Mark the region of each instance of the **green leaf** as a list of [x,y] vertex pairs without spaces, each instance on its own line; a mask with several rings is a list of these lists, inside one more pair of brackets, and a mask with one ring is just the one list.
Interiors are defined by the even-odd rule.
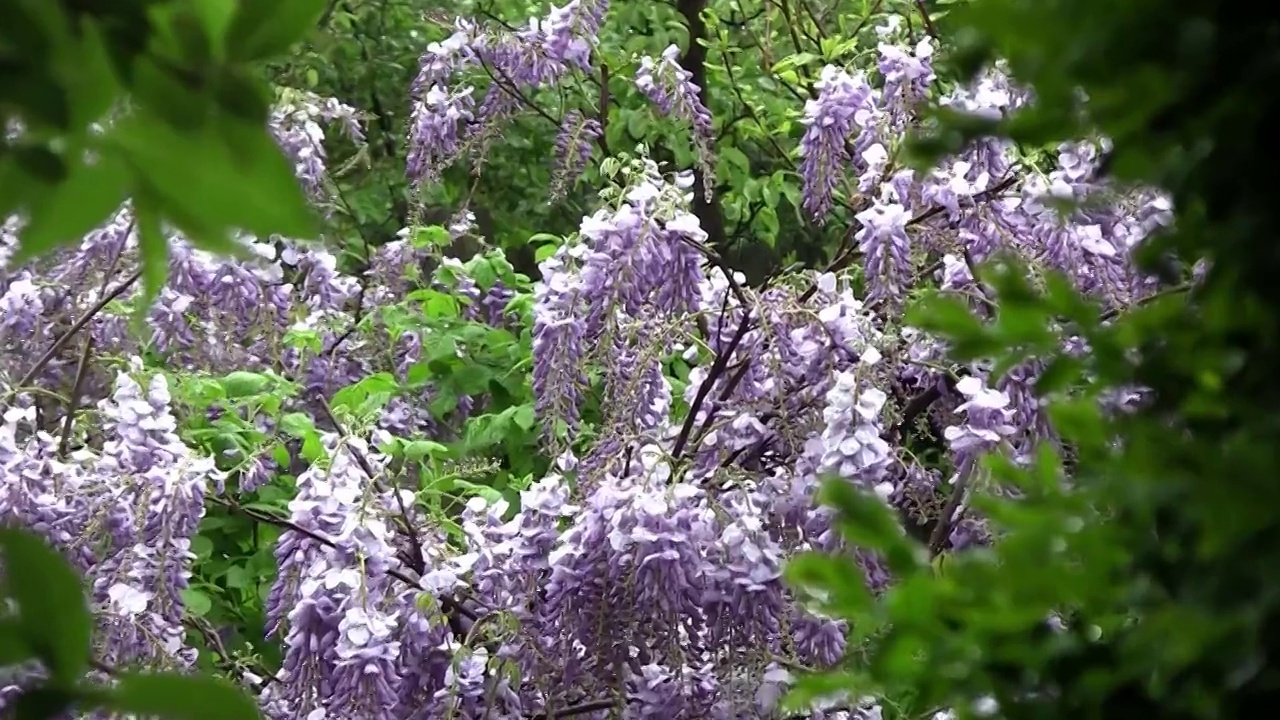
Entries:
[[20,623],[12,619],[7,619],[0,620],[0,667],[17,665],[37,656],[27,641]]
[[268,85],[257,77],[254,70],[247,68],[230,68],[221,70],[209,80],[214,100],[219,110],[236,119],[248,123],[259,123],[270,114],[273,97]]
[[555,254],[559,248],[558,244],[549,243],[538,246],[535,252],[535,262],[541,263]]
[[186,588],[180,593],[188,614],[198,617],[206,615],[212,608],[212,601],[206,593],[192,588]]
[[202,28],[210,45],[215,50],[215,55],[221,55],[226,46],[226,36],[237,11],[237,0],[195,0],[191,4],[192,9],[200,19]]
[[39,537],[28,532],[4,529],[0,531],[0,542],[8,594],[18,603],[18,619],[27,643],[43,661],[51,672],[54,685],[71,688],[78,680],[90,661],[92,620],[86,605],[80,579],[68,563]]
[[118,128],[115,137],[143,178],[157,212],[181,228],[198,247],[216,253],[227,254],[243,250],[231,240],[232,230],[247,231],[261,237],[277,234],[299,239],[313,238],[317,230],[316,218],[294,174],[294,168],[270,136],[265,124],[225,116],[203,128],[181,131],[142,112]]
[[11,149],[6,148],[18,164],[20,168],[40,183],[50,185],[65,182],[69,174],[69,170],[63,157],[46,145],[19,145]]
[[987,354],[996,354],[1005,349],[1001,343],[993,338],[987,327],[975,317],[967,304],[958,298],[939,292],[931,292],[909,307],[905,315],[904,322],[909,325],[946,335],[952,342],[952,352],[955,357],[965,359]]
[[254,702],[243,691],[228,683],[217,678],[169,674],[125,674],[118,677],[118,683],[102,704],[106,709],[139,716],[152,716],[175,720],[256,720],[261,717]]
[[143,261],[142,275],[143,283],[143,293],[135,309],[135,322],[143,322],[152,303],[158,296],[167,278],[169,254],[170,250],[168,241],[163,232],[160,217],[148,194],[140,194],[134,198],[134,206],[140,253]]
[[631,142],[642,142],[647,136],[647,128],[653,124],[649,115],[643,112],[631,111],[627,115],[624,127],[629,134]]
[[858,489],[841,479],[831,479],[824,484],[820,494],[821,502],[835,508],[838,512],[838,527],[844,537],[856,545],[881,551],[890,570],[901,578],[906,577],[925,566],[927,561],[923,556],[923,549],[907,535],[893,510],[875,495]]
[[442,419],[457,408],[458,398],[455,392],[446,387],[441,387],[436,391],[436,395],[429,401],[428,409],[436,419]]
[[732,179],[750,177],[750,160],[744,152],[732,146],[726,146],[717,150],[718,159],[726,171],[726,177]]
[[810,64],[823,59],[814,53],[802,52],[784,58],[776,63],[771,71],[776,74]]
[[53,187],[28,209],[29,220],[21,232],[18,251],[10,262],[18,264],[61,246],[79,241],[85,234],[104,221],[125,199],[128,174],[123,164],[114,155],[101,155],[93,164],[81,163],[72,167],[65,181]]
[[406,374],[406,383],[407,387],[412,388],[420,386],[431,378],[433,374],[429,362],[417,362],[410,366]]
[[[213,100],[201,85],[192,83],[190,78],[180,68],[150,56],[141,56],[132,65],[131,97],[136,104],[136,114],[131,120],[135,122],[148,119],[157,121],[160,126],[177,133],[199,133],[207,123],[214,108]],[[110,137],[118,140],[122,129],[129,129],[116,124]]]
[[473,496],[479,496],[491,504],[498,502],[502,499],[502,494],[497,490],[491,487],[474,483],[459,479],[454,479],[454,485],[458,488]]
[[277,0],[273,2],[257,2],[253,0],[241,0],[239,10],[231,22],[226,44],[228,58],[234,62],[263,60],[287,53],[294,44],[301,41],[313,29],[325,10],[326,0]]
[[865,583],[860,580],[862,573],[850,557],[832,556],[816,553],[807,553],[796,557],[788,562],[785,571],[788,581],[802,591],[825,597],[821,603],[826,611],[843,619],[857,619],[874,608],[874,599]]
[[244,568],[236,566],[229,568],[225,576],[225,581],[228,588],[235,589],[242,589],[250,585],[250,579]]
[[242,371],[237,371],[229,374],[222,378],[219,382],[224,391],[227,398],[232,399],[255,395],[261,393],[271,381],[270,377],[257,373]]
[[4,95],[6,100],[23,109],[31,122],[63,130],[71,129],[72,111],[65,89],[48,74],[48,70],[42,71],[19,65],[26,72],[8,72],[2,78]]
[[315,427],[312,418],[308,415],[304,413],[295,412],[284,415],[280,420],[279,427],[281,431],[295,438],[302,439],[315,433]]
[[498,279],[498,274],[496,270],[489,259],[481,256],[478,256],[473,258],[466,263],[466,269],[468,274],[482,291],[486,291],[494,286]]
[[460,314],[457,300],[448,294],[436,291],[428,291],[428,295],[423,304],[423,312],[429,318],[457,318]]
[[[201,559],[211,557],[214,548],[213,543],[205,534],[198,534],[192,538],[190,548],[192,553]],[[206,523],[202,521],[202,529],[206,529]]]
[[330,405],[334,408],[345,408],[356,413],[369,398],[384,394],[389,395],[398,389],[399,385],[395,377],[388,373],[376,373],[338,391],[333,397]]
[[417,440],[407,443],[404,447],[403,452],[405,457],[410,460],[419,461],[434,454],[447,452],[448,448],[444,445],[437,442],[425,440]]
[[410,243],[416,248],[445,247],[449,246],[454,240],[446,228],[439,226],[428,226],[415,229]]
[[532,405],[522,405],[516,408],[512,418],[514,423],[522,429],[528,431],[534,428],[536,424],[536,419],[534,409]]
[[775,209],[767,206],[762,208],[757,215],[756,219],[756,223],[759,228],[762,238],[769,247],[775,247],[780,227],[779,220]]
[[120,49],[114,47],[99,23],[88,17],[82,15],[79,19],[80,42],[76,72],[64,74],[68,96],[75,99],[71,108],[73,115],[72,122],[81,127],[100,121],[120,95],[121,87],[114,73],[111,53]]
[[67,688],[55,687],[36,687],[19,695],[12,711],[13,720],[42,720],[65,716],[74,705],[84,700],[84,694]]

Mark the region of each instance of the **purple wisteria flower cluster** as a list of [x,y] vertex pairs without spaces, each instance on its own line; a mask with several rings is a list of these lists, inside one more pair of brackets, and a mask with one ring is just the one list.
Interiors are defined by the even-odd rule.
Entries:
[[[468,155],[478,166],[483,163],[487,148],[516,114],[526,111],[527,95],[547,87],[571,73],[590,70],[590,59],[609,0],[571,0],[563,6],[555,6],[544,16],[530,18],[524,28],[484,27],[468,19],[458,19],[454,32],[444,41],[430,43],[420,59],[420,71],[411,88],[411,117],[408,135],[407,177],[417,186],[437,181],[444,169]],[[568,108],[562,113],[560,151],[557,173],[560,183],[572,181],[585,165],[600,130],[598,120],[589,121]],[[479,98],[473,81],[484,78],[489,86]]]
[[[848,204],[862,267],[793,274],[754,288],[718,260],[694,211],[693,176],[642,158],[619,161],[618,184],[542,266],[531,299],[529,373],[550,471],[506,497],[463,496],[454,515],[431,514],[388,451],[396,438],[444,437],[429,396],[395,399],[367,427],[344,428],[328,415],[327,399],[375,372],[406,378],[432,338],[410,332],[386,342],[381,311],[434,282],[420,276],[426,250],[406,237],[378,249],[363,277],[343,274],[336,257],[318,244],[245,238],[245,259],[213,258],[174,236],[169,281],[139,334],[128,323],[137,277],[137,240],[130,207],[50,262],[0,269],[0,521],[40,532],[85,574],[99,623],[94,652],[108,665],[191,669],[197,653],[184,628],[193,539],[210,502],[228,502],[287,473],[295,488],[275,551],[277,574],[266,601],[267,635],[281,642],[283,663],[268,676],[240,676],[271,720],[370,718],[392,720],[656,717],[677,720],[803,717],[879,720],[875,698],[831,696],[798,713],[780,702],[802,670],[834,667],[845,656],[849,628],[784,581],[787,560],[809,551],[846,552],[856,559],[849,579],[879,594],[895,580],[880,556],[846,542],[816,493],[823,480],[835,478],[894,507],[909,524],[930,527],[932,550],[954,551],[991,542],[997,530],[960,498],[982,452],[1004,453],[1017,462],[1055,438],[1034,385],[1042,367],[1031,361],[997,377],[986,364],[949,365],[944,342],[901,322],[900,305],[917,287],[938,286],[985,314],[995,301],[975,278],[975,262],[1012,252],[1036,271],[1059,270],[1110,309],[1126,307],[1157,291],[1131,260],[1134,247],[1169,219],[1168,201],[1154,193],[1113,188],[1094,178],[1102,141],[1065,144],[1047,174],[1018,166],[1009,144],[984,139],[926,173],[901,167],[894,158],[918,102],[934,93],[930,42],[906,46],[885,31],[876,77],[825,67],[803,114],[804,209],[819,219]],[[519,108],[519,93],[586,65],[605,2],[576,0],[519,30],[493,33],[462,22],[450,39],[427,48],[415,90],[408,173],[424,183],[465,152],[482,152],[502,120]],[[310,417],[321,431],[314,458],[242,447],[216,457],[182,440],[172,383],[240,371],[270,374],[298,387],[286,409]],[[670,54],[641,62],[637,85],[703,133],[711,120]],[[1027,100],[998,70],[942,99],[966,111],[1001,114]],[[512,290],[460,278],[448,288],[480,322],[511,323]],[[279,133],[305,181],[323,177],[324,158],[306,121]],[[586,168],[599,126],[568,113],[572,126],[561,142],[567,178]],[[469,66],[484,66],[496,78],[479,103],[452,79]],[[38,669],[0,673],[0,711]],[[940,463],[917,457],[912,440],[930,434],[946,455]],[[20,222],[0,226],[0,258],[5,258]],[[1064,213],[1063,199],[1095,201]],[[273,435],[272,418],[246,417]],[[318,101],[324,119],[347,116]],[[138,358],[161,357],[165,373]]]

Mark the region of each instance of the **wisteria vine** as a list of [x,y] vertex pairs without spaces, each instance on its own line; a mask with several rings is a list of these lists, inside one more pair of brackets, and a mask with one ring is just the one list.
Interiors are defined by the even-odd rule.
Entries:
[[[281,529],[264,631],[283,645],[282,667],[238,674],[268,718],[778,718],[879,718],[875,699],[835,697],[793,714],[780,701],[799,673],[834,666],[845,656],[848,628],[785,583],[787,559],[810,550],[850,553],[865,585],[879,593],[895,580],[880,557],[844,541],[816,493],[823,479],[837,477],[890,504],[934,555],[989,544],[998,533],[969,505],[972,492],[1011,492],[970,480],[982,453],[1000,452],[1016,461],[1056,438],[1037,395],[1035,361],[996,377],[987,365],[949,363],[945,342],[900,321],[902,306],[917,289],[936,286],[989,317],[999,303],[976,278],[977,264],[1010,252],[1036,271],[1060,271],[1112,313],[1161,290],[1131,262],[1132,249],[1171,216],[1159,193],[1115,187],[1094,177],[1102,141],[1064,144],[1048,172],[1022,164],[1012,143],[985,138],[926,173],[903,168],[894,160],[920,101],[931,98],[970,113],[1006,114],[1029,99],[996,68],[971,86],[941,92],[934,83],[931,40],[910,43],[888,26],[874,73],[828,65],[804,108],[800,158],[804,210],[823,223],[841,203],[856,211],[848,245],[830,265],[752,286],[718,260],[694,211],[694,177],[642,158],[620,158],[596,209],[547,260],[531,292],[474,277],[462,263],[439,262],[413,232],[370,253],[367,269],[349,275],[321,244],[244,238],[245,258],[208,257],[174,235],[168,281],[139,335],[128,323],[137,289],[137,238],[129,206],[75,247],[35,264],[0,269],[0,521],[40,532],[85,575],[97,620],[97,667],[193,668],[197,652],[182,596],[194,569],[191,544],[209,507],[229,508]],[[539,437],[552,469],[506,500],[474,493],[444,517],[425,506],[395,449],[408,440],[452,441],[462,422],[491,402],[484,392],[441,400],[440,386],[386,398],[371,423],[338,416],[329,403],[339,392],[378,374],[409,384],[434,338],[398,329],[388,308],[423,304],[424,291],[456,297],[468,322],[528,334]],[[503,120],[527,109],[522,93],[586,70],[607,5],[601,0],[575,0],[516,32],[460,21],[452,38],[428,46],[414,87],[407,173],[416,184],[433,183],[447,165],[496,143]],[[238,413],[259,440],[220,450],[200,443],[172,384],[240,372],[278,383],[277,408],[212,405],[202,413]],[[636,89],[692,131],[704,182],[714,180],[714,121],[673,51],[637,63]],[[327,202],[322,124],[336,122],[359,139],[354,110],[312,97],[275,115],[276,134],[318,203]],[[599,121],[568,112],[562,129],[556,193],[598,159]],[[295,479],[286,515],[248,508],[255,491],[285,475]],[[15,699],[40,667],[0,670],[0,710]],[[280,424],[288,413],[310,419],[311,445]],[[11,217],[0,235],[0,258],[7,257],[22,222]],[[1062,200],[1091,201],[1064,213]]]

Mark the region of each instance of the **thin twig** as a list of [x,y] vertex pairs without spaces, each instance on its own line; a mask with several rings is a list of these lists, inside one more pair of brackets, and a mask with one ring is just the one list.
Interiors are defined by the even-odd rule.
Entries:
[[[975,203],[987,200],[1007,189],[1017,182],[1019,176],[1015,172],[1011,174],[995,186],[974,194],[971,198]],[[909,220],[905,225],[909,227],[920,224],[944,212],[946,208],[940,204],[934,206]]]
[[[243,506],[231,499],[214,496],[209,496],[206,500],[222,506],[256,521],[298,533],[320,544],[333,549],[341,549],[334,541],[326,537],[286,519],[264,512]],[[387,575],[401,581],[412,587],[421,588],[420,584],[405,573],[395,569],[387,569]]]
[[571,706],[561,710],[545,713],[541,713],[531,716],[528,720],[552,720],[556,718],[564,718],[601,711],[609,710],[615,707],[617,702],[609,700],[596,700]]
[[1137,308],[1170,296],[1190,291],[1193,287],[1193,283],[1185,283],[1163,289],[1150,295],[1137,299],[1133,304],[1126,308],[1116,307],[1103,312],[1099,318],[1099,322],[1106,322],[1115,319],[1125,312],[1131,311]]

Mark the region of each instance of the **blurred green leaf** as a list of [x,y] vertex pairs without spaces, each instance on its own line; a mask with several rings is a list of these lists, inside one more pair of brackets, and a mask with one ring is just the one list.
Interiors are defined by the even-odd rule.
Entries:
[[240,0],[238,9],[231,21],[229,29],[226,34],[228,59],[238,62],[264,60],[287,52],[313,30],[326,8],[326,0],[279,0],[270,3],[256,2],[252,0]]
[[138,115],[114,134],[149,190],[155,210],[183,230],[197,247],[221,254],[244,252],[230,239],[234,230],[246,231],[262,237],[278,234],[302,240],[315,236],[318,224],[289,162],[263,126],[227,116],[202,128],[181,132],[147,115]]
[[255,703],[240,689],[219,679],[171,674],[120,674],[109,696],[102,704],[105,709],[133,715],[158,717],[168,720],[256,720],[261,717]]
[[128,175],[124,166],[117,157],[108,154],[97,157],[94,162],[81,162],[72,166],[66,179],[53,187],[28,208],[28,221],[21,231],[18,251],[10,261],[19,264],[61,246],[80,242],[85,234],[99,224],[125,200]]
[[41,538],[26,531],[0,529],[0,550],[3,554],[4,581],[7,594],[17,602],[19,627],[28,645],[50,670],[54,685],[63,688],[73,687],[89,663],[92,619],[86,605],[81,580],[68,563]]
[[879,551],[883,556],[890,570],[901,579],[927,566],[926,552],[906,534],[895,512],[879,497],[855,487],[843,479],[832,479],[823,484],[820,496],[821,502],[835,508],[838,514],[836,524],[842,535],[855,545]]
[[29,659],[36,659],[36,654],[27,642],[25,633],[20,622],[12,619],[0,619],[0,667],[19,665]]

